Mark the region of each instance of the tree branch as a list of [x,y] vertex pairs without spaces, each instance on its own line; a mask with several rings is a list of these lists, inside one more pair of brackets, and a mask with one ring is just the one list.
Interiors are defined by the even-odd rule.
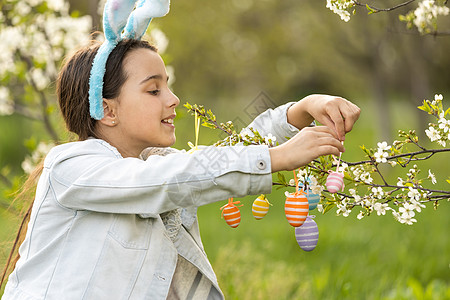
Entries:
[[410,0],[405,2],[394,6],[389,8],[377,8],[371,5],[359,2],[360,1],[353,1],[357,6],[361,6],[370,8],[372,13],[385,12],[393,11],[394,10],[408,5],[417,0]]
[[12,183],[9,178],[4,175],[0,173],[0,179],[6,186],[10,188],[11,186],[12,188]]
[[[56,132],[51,123],[47,112],[48,108],[48,101],[46,95],[41,91],[37,88],[36,84],[32,78],[30,78],[30,83],[31,85],[38,94],[39,96],[42,108],[42,119],[41,121],[43,122],[46,129],[49,134],[54,142],[58,142],[59,140],[58,134]],[[23,61],[27,64],[28,69],[33,69],[34,65],[31,59],[27,56],[23,54],[18,50],[18,54]]]
[[[409,157],[409,159],[405,166],[410,162],[413,161],[418,161],[427,159],[434,155],[434,154],[444,152],[449,152],[450,148],[444,148],[442,149],[427,149],[419,151],[412,152],[399,154],[397,155],[390,156],[385,159],[389,160],[393,160],[398,158]],[[371,159],[372,160],[367,160],[355,162],[351,162],[343,161],[345,163],[349,166],[353,166],[358,165],[369,163],[375,163],[375,160]],[[425,157],[421,158],[414,158],[414,156],[419,155],[421,154],[429,154]]]

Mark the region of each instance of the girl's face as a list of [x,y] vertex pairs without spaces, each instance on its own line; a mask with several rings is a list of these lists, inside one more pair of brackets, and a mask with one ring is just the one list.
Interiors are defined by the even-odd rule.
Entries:
[[129,52],[124,60],[124,70],[127,75],[127,79],[122,87],[118,100],[117,110],[116,111],[117,125],[116,129],[120,130],[121,142],[128,151],[139,152],[148,147],[165,147],[173,145],[176,139],[175,134],[175,128],[173,121],[176,115],[175,110],[179,103],[179,98],[168,88],[168,77],[164,63],[161,57],[155,52],[149,49],[144,49],[140,48]]

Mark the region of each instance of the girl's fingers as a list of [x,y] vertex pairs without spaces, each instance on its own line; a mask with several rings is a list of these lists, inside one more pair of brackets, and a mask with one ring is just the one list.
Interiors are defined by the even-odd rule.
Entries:
[[[332,129],[334,125],[328,126],[325,123],[324,125],[326,126],[320,126],[312,127],[309,129],[319,134],[325,134],[329,136],[331,135],[333,138],[338,139],[340,139],[339,138],[336,131]],[[330,124],[334,124],[330,121],[329,120]]]
[[341,111],[341,113],[344,119],[345,127],[345,131],[346,133],[351,131],[355,122],[358,120],[360,113],[360,108],[355,105],[349,102],[346,108],[346,109]]
[[317,140],[317,141],[320,147],[322,145],[327,145],[331,146],[335,148],[340,152],[345,152],[345,148],[342,143],[334,138],[330,137],[323,137]]

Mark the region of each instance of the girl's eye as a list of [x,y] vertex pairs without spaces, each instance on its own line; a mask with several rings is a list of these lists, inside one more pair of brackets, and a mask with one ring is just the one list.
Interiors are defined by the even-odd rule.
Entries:
[[157,96],[160,92],[160,90],[154,90],[146,92],[150,94],[152,94],[150,95]]

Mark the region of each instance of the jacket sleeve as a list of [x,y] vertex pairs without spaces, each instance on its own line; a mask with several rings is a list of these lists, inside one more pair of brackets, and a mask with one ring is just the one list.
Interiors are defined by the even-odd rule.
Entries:
[[81,149],[70,149],[70,151],[63,151],[56,156],[50,154],[44,167],[50,169],[50,180],[57,202],[64,207],[72,209],[114,213],[146,214],[152,216],[180,207],[195,207],[232,197],[241,197],[249,194],[270,193],[272,182],[269,152],[267,146],[227,147],[208,147],[190,154],[180,152],[164,156],[152,155],[145,161],[135,158],[120,158],[105,147],[106,143],[100,140],[87,140],[76,145]]
[[[275,140],[281,144],[285,142],[299,132],[299,129],[292,125],[287,122],[287,110],[296,102],[290,102],[273,109],[269,109],[257,116],[247,127],[247,128],[251,127],[256,130],[260,133],[262,137],[266,136],[270,133],[277,138]],[[310,126],[314,126],[313,122]]]

